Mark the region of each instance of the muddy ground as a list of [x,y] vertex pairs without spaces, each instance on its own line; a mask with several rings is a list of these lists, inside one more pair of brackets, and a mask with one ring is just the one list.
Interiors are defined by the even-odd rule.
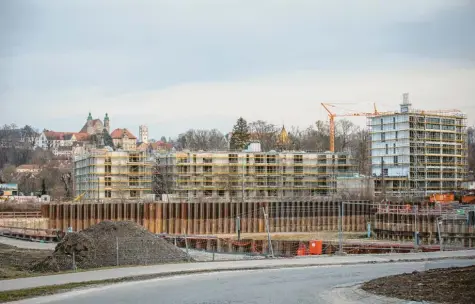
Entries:
[[468,267],[430,270],[422,272],[417,272],[380,278],[364,283],[362,289],[366,291],[380,295],[414,301],[428,301],[438,303],[448,303],[467,304],[475,303],[475,266]]
[[47,257],[51,255],[53,251],[51,250],[24,249],[0,243],[0,279],[6,279],[22,277],[36,274],[32,271],[30,269],[33,264],[43,260]]

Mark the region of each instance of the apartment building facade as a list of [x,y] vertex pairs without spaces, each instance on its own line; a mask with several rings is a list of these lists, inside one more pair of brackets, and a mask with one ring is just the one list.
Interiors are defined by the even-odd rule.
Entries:
[[413,110],[405,93],[403,102],[400,106],[400,112],[388,112],[368,118],[371,140],[371,150],[372,174],[375,179],[375,192],[381,194],[399,196],[423,196],[433,193],[452,191],[460,189],[467,173],[467,139],[466,116],[457,110],[435,111]]
[[209,198],[222,199],[229,201],[236,199],[242,200],[259,199],[270,199],[292,197],[327,196],[336,193],[336,178],[340,176],[349,176],[354,172],[348,153],[316,153],[294,152],[271,152],[177,152],[158,155],[158,165],[159,175],[168,182],[165,192],[169,194],[168,198],[185,199]]
[[152,169],[153,163],[146,151],[113,151],[110,149],[98,149],[75,156],[74,163],[74,189],[76,197],[81,195],[85,199],[97,200],[110,199],[134,199],[143,198],[151,194]]

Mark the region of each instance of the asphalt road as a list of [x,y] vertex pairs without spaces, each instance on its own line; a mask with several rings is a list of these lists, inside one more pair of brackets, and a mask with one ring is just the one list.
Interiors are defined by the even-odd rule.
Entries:
[[[121,303],[202,304],[218,304],[257,303],[261,304],[322,303],[389,303],[369,297],[348,299],[339,298],[339,293],[332,292],[337,288],[354,285],[374,278],[394,274],[437,268],[474,265],[475,260],[445,260],[441,261],[406,263],[370,264],[346,266],[327,266],[300,268],[211,273],[156,279],[148,281],[124,283],[70,292],[63,294],[27,300],[19,303],[111,303]],[[407,303],[402,300],[390,303]]]

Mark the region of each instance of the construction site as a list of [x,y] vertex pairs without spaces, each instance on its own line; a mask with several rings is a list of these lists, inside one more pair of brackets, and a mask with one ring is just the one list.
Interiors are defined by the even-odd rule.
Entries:
[[74,190],[77,200],[82,199],[92,200],[111,199],[131,199],[142,198],[151,194],[152,166],[153,162],[145,151],[113,151],[109,149],[98,149],[76,156],[74,162]]
[[[329,129],[330,151],[322,152],[288,151],[281,144],[279,151],[261,151],[260,142],[251,142],[243,151],[174,151],[166,153],[149,154],[145,151],[114,151],[102,148],[75,157],[74,164],[74,191],[76,198],[71,202],[48,202],[41,205],[41,214],[34,220],[42,226],[30,228],[17,219],[6,225],[8,219],[3,220],[3,234],[9,236],[52,241],[59,238],[67,231],[82,231],[103,221],[131,221],[181,247],[224,253],[266,254],[292,256],[309,254],[315,240],[322,246],[318,254],[340,252],[353,253],[398,252],[446,250],[474,247],[474,196],[464,193],[456,196],[454,192],[460,191],[467,174],[467,140],[465,115],[457,110],[431,111],[413,110],[406,93],[398,112],[366,112],[335,113],[332,104],[322,104],[327,111],[330,119]],[[335,151],[335,118],[341,116],[363,116],[367,118],[370,137],[371,176],[363,176],[356,172],[352,153]],[[284,127],[277,140],[284,144],[288,137]]]
[[376,178],[375,193],[393,196],[415,198],[419,200],[430,194],[458,191],[462,189],[462,184],[467,176],[467,135],[466,116],[457,109],[449,110],[430,111],[413,109],[407,94],[405,94],[399,112],[383,112],[368,118],[368,123],[371,139],[372,175]]
[[227,201],[267,200],[303,197],[329,197],[338,193],[338,178],[354,176],[354,169],[348,153],[317,153],[295,152],[257,152],[181,152],[171,153],[159,156],[159,170],[168,194],[163,199],[169,201],[178,201],[206,199],[210,201],[218,200]]

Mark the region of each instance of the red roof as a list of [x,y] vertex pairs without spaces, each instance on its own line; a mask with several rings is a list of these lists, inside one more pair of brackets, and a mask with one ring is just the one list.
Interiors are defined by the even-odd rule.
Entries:
[[[92,121],[92,125],[94,129],[98,123],[101,123],[102,125],[102,121],[99,119],[93,119]],[[82,129],[78,132],[81,133],[87,133],[87,122],[86,122]]]
[[112,139],[121,139],[124,137],[124,133],[129,139],[137,139],[131,132],[124,128],[125,129],[116,128],[111,134]]
[[51,140],[70,140],[72,136],[75,133],[69,132],[59,132],[51,131],[48,131],[44,132],[46,137]]
[[87,133],[82,132],[78,133],[74,133],[76,140],[77,141],[86,141],[90,139],[90,135]]
[[72,136],[74,135],[76,139],[76,141],[85,141],[89,139],[90,135],[86,133],[82,133],[64,132],[47,131],[45,132],[44,132],[46,137],[50,140],[71,140]]

